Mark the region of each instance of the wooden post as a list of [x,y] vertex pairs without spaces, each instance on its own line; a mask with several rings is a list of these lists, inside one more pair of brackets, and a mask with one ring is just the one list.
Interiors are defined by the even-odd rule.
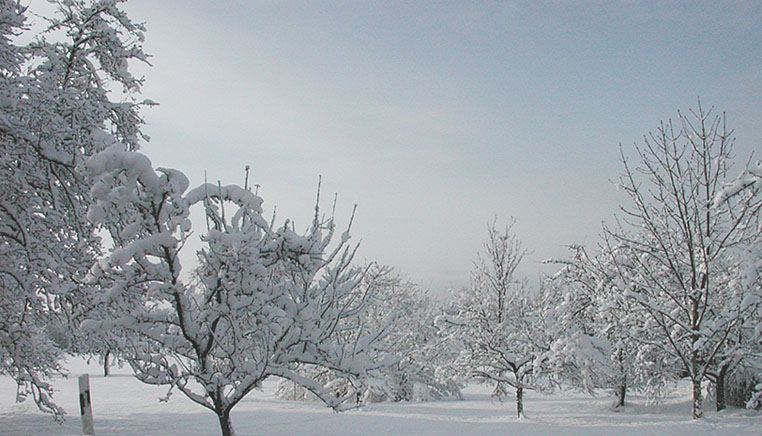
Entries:
[[83,435],[88,436],[95,436],[91,400],[88,374],[82,374],[79,378],[79,397],[82,425]]

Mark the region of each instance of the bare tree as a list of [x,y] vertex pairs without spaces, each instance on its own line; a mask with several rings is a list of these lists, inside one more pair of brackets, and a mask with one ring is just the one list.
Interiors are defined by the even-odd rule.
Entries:
[[[617,245],[617,265],[618,285],[640,307],[646,312],[661,336],[664,352],[676,359],[690,378],[693,386],[692,417],[702,417],[702,382],[712,371],[718,357],[732,332],[740,326],[745,315],[751,308],[739,294],[747,291],[731,286],[732,277],[726,261],[732,249],[756,239],[759,209],[745,198],[715,206],[715,199],[725,182],[732,157],[732,131],[727,129],[724,115],[714,116],[711,110],[704,110],[699,101],[698,110],[685,114],[678,112],[677,125],[671,121],[661,124],[656,131],[646,136],[643,145],[634,145],[639,163],[634,166],[622,151],[623,172],[619,184],[631,200],[630,206],[622,208],[623,216],[615,227],[603,229],[610,246]],[[727,304],[729,300],[739,303],[733,306]]]

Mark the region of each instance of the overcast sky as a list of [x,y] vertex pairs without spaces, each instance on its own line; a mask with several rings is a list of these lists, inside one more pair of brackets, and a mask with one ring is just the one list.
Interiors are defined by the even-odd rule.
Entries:
[[625,198],[612,182],[619,172],[618,143],[628,147],[678,110],[696,107],[696,99],[727,113],[729,125],[735,129],[737,155],[744,159],[762,144],[762,2],[579,2],[415,1],[335,2],[130,0],[125,7],[133,19],[147,23],[145,48],[152,56],[153,67],[138,69],[147,79],[143,95],[161,104],[144,112],[151,141],[142,148],[156,164],[185,170],[193,182],[202,183],[205,169],[212,180],[243,183],[243,168],[248,163],[269,212],[276,204],[279,218],[293,217],[302,228],[309,224],[318,175],[323,175],[324,199],[339,193],[338,223],[346,225],[353,203],[359,204],[352,237],[362,240],[360,258],[394,265],[421,284],[437,292],[468,284],[472,261],[486,235],[486,224],[495,216],[503,223],[512,215],[517,218],[516,232],[533,252],[522,271],[536,278],[541,259],[565,254],[564,245],[577,242],[596,244],[602,221],[610,221]]

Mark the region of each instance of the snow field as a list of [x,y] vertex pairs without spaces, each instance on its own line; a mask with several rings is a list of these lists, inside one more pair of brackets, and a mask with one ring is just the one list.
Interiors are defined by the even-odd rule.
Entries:
[[[762,412],[732,409],[719,413],[707,411],[704,419],[694,422],[690,417],[690,386],[685,382],[660,405],[646,406],[643,398],[633,395],[629,406],[618,412],[611,410],[612,398],[603,394],[595,398],[577,392],[560,392],[553,395],[540,395],[530,391],[526,397],[526,419],[516,419],[514,402],[499,403],[490,398],[490,388],[480,385],[471,385],[464,390],[465,400],[421,403],[381,403],[342,413],[335,413],[319,403],[290,402],[272,398],[276,380],[268,380],[261,391],[254,391],[233,410],[232,419],[238,436],[278,436],[303,435],[326,436],[372,435],[457,436],[461,435],[590,436],[635,435],[720,436],[762,435]],[[88,365],[80,359],[72,359],[68,366],[71,370],[69,377],[53,380],[57,391],[55,399],[70,413],[62,426],[37,410],[33,402],[14,403],[15,385],[9,377],[0,377],[0,436],[70,436],[81,435],[77,395],[77,376],[86,371],[90,373],[96,435],[143,436],[205,436],[219,434],[219,426],[214,414],[176,393],[165,403],[158,400],[166,393],[166,388],[146,385],[131,377],[128,369],[115,369],[114,375],[104,379],[97,365]]]

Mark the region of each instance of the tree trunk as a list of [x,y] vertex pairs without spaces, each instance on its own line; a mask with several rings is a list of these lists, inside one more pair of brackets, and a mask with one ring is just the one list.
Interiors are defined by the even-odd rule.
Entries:
[[701,379],[697,378],[692,380],[693,389],[692,390],[692,419],[700,419],[703,415],[702,400],[701,383]]
[[107,350],[104,356],[104,362],[103,367],[104,377],[106,377],[110,375],[109,366],[109,359],[111,352],[110,350]]
[[230,419],[230,411],[228,410],[221,413],[218,412],[218,419],[220,424],[222,436],[235,436],[235,432]]
[[627,375],[625,370],[623,345],[621,342],[617,344],[616,358],[618,363],[619,369],[619,384],[616,391],[616,403],[615,408],[624,407],[625,403],[625,399],[627,390]]
[[616,396],[617,400],[615,408],[623,407],[625,404],[625,400],[627,389],[626,378],[624,381],[623,379],[617,389]]
[[523,398],[523,387],[518,387],[516,390],[516,397],[517,413],[517,417],[521,419],[524,415]]
[[729,365],[725,364],[720,367],[719,373],[718,371],[715,385],[716,393],[716,410],[719,411],[726,409],[727,405],[725,382]]
[[693,330],[691,336],[691,345],[690,370],[692,385],[692,419],[700,419],[703,415],[702,394],[701,387],[703,376],[703,371],[699,371],[699,356],[697,344],[699,337],[698,332],[700,327],[697,323],[699,308],[699,304],[700,300],[691,296],[692,304],[691,321],[693,326]]

